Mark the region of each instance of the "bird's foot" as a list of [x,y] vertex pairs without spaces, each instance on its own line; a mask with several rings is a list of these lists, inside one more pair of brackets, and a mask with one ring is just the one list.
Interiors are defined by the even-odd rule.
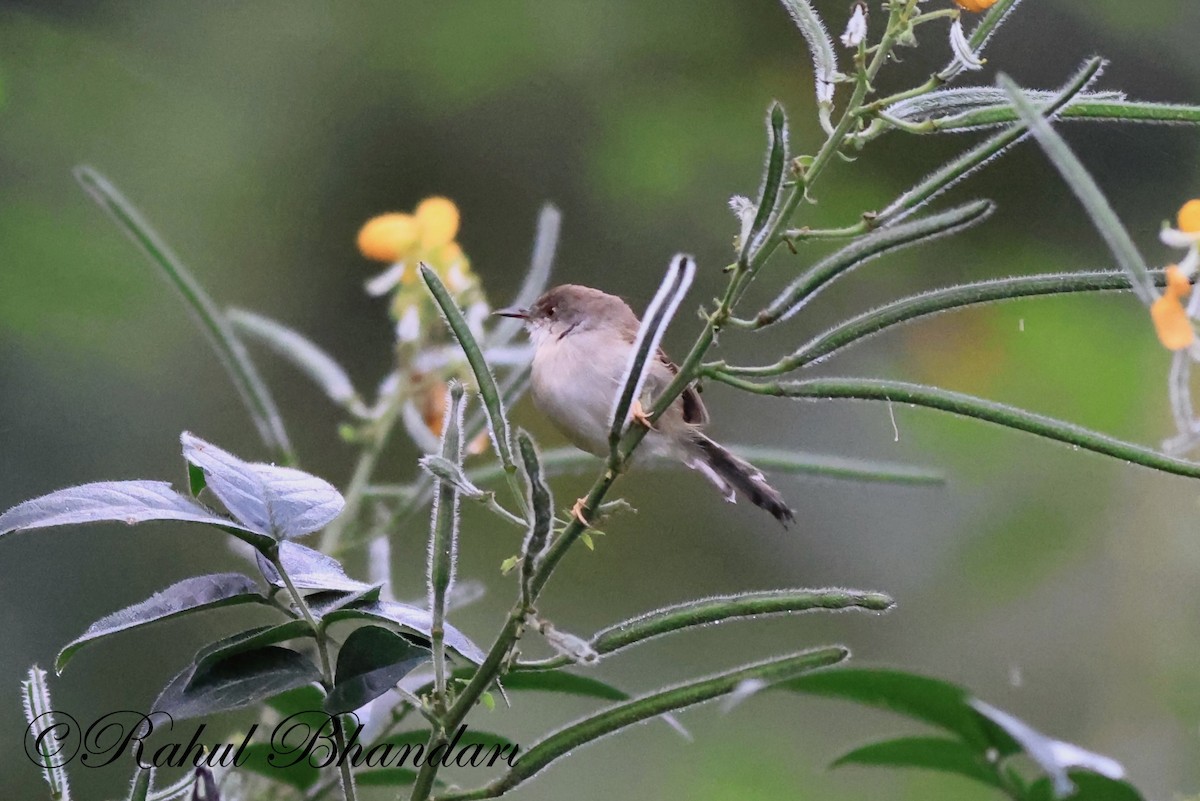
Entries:
[[586,502],[586,497],[581,497],[576,501],[571,510],[571,515],[577,520],[586,528],[590,527],[590,523],[584,513],[584,509]]
[[631,417],[633,421],[643,426],[649,430],[656,430],[653,422],[650,417],[645,411],[640,400],[634,400],[631,412]]

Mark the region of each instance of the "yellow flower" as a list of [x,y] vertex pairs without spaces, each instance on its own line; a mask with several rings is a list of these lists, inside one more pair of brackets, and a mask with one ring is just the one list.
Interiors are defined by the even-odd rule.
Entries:
[[400,213],[389,213],[372,218],[359,231],[357,241],[360,252],[368,259],[386,262],[395,262],[401,260],[419,240],[420,232],[417,220],[412,215]]
[[964,10],[977,13],[986,10],[997,2],[997,0],[953,0],[957,5]]
[[1164,294],[1151,305],[1150,312],[1159,339],[1163,346],[1172,351],[1181,350],[1191,345],[1195,339],[1195,332],[1182,301],[1190,295],[1191,287],[1189,279],[1177,265],[1171,265],[1166,269],[1167,283]]

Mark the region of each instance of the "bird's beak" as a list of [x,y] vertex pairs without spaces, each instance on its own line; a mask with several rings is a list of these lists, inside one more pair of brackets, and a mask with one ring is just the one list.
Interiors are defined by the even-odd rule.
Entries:
[[501,316],[527,320],[529,316],[528,310],[516,307],[510,307],[495,310],[491,313],[496,316]]

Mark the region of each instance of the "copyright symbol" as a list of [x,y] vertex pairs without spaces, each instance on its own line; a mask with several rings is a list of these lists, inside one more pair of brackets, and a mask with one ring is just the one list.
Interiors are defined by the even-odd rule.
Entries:
[[79,723],[70,715],[64,712],[50,711],[40,715],[32,721],[25,731],[23,744],[26,755],[36,766],[50,768],[61,767],[71,762],[77,754],[80,747]]

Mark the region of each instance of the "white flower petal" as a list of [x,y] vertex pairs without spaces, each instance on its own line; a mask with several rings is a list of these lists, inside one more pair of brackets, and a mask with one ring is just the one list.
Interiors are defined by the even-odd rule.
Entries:
[[396,336],[398,341],[406,343],[416,341],[421,335],[420,317],[416,306],[409,306],[404,312],[396,325]]
[[859,3],[855,5],[852,15],[843,34],[840,38],[843,45],[848,48],[856,48],[865,40],[867,33],[867,21],[866,8],[864,4]]
[[368,280],[365,284],[365,290],[369,296],[376,297],[386,294],[399,284],[406,266],[405,262],[401,261],[394,264],[386,270]]
[[1189,233],[1170,227],[1164,227],[1160,232],[1159,237],[1161,242],[1169,247],[1182,248],[1194,247],[1200,240],[1200,233]]
[[964,69],[969,70],[981,70],[984,63],[972,49],[964,31],[960,20],[955,19],[950,28],[949,42],[956,63]]

